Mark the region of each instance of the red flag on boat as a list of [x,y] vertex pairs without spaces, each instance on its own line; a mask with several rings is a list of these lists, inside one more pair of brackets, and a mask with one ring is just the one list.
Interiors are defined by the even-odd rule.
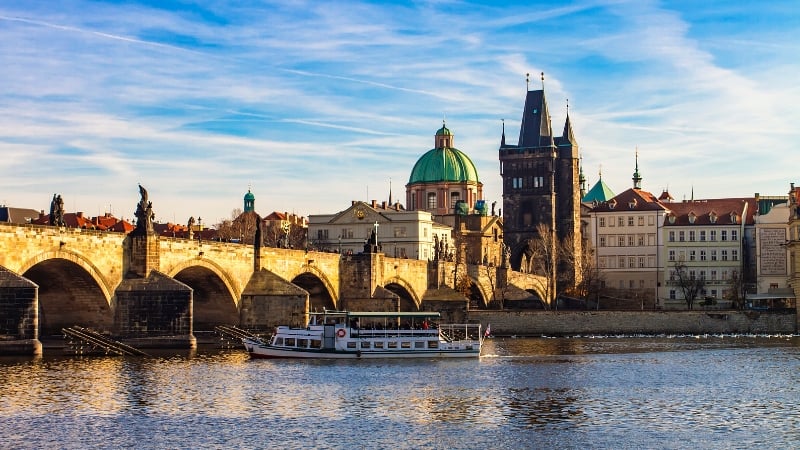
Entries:
[[486,329],[485,332],[484,337],[489,337],[491,332],[491,326],[492,325],[488,324]]

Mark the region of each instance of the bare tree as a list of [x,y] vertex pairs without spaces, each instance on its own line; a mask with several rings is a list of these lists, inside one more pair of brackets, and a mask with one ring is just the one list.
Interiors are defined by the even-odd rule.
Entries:
[[247,244],[253,244],[256,230],[256,223],[258,216],[254,211],[242,213],[241,209],[237,208],[232,211],[230,220],[222,219],[215,227],[217,230],[217,235],[221,240],[241,242]]
[[693,309],[694,302],[705,287],[705,279],[701,276],[699,277],[695,275],[694,271],[688,270],[684,261],[680,260],[675,262],[673,267],[677,285],[681,290],[688,309]]
[[557,253],[558,249],[554,234],[547,225],[541,223],[536,226],[536,237],[528,241],[528,247],[525,251],[525,255],[528,259],[528,266],[531,271],[536,274],[545,277],[548,281],[545,294],[546,298],[553,298],[555,293],[556,285],[556,281]]
[[734,308],[739,309],[743,309],[745,302],[742,294],[744,290],[744,281],[737,271],[733,271],[729,283],[730,288],[727,293],[726,298],[731,300]]

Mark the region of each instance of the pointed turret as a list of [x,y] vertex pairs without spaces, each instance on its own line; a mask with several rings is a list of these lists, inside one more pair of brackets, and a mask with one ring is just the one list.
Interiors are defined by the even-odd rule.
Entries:
[[502,131],[501,142],[500,147],[505,147],[506,145],[505,131],[504,124],[504,118],[502,121]]
[[562,135],[561,145],[566,144],[577,145],[577,143],[573,132],[569,115],[569,106],[567,103],[567,112],[566,119]]

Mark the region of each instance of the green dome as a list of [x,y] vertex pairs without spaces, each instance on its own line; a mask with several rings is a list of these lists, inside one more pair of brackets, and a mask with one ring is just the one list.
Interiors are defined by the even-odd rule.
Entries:
[[255,200],[255,196],[248,190],[248,192],[249,193],[245,194],[244,199],[246,201],[251,200],[249,201],[253,201]]
[[451,131],[443,125],[443,127],[438,130],[437,129],[436,136],[442,136],[446,135],[448,136],[452,135]]
[[[467,155],[457,149],[444,147],[430,150],[420,157],[412,170],[409,180],[409,184],[446,181],[451,182],[479,182],[477,171],[474,164]],[[437,136],[441,133],[451,133],[444,127],[437,132]]]

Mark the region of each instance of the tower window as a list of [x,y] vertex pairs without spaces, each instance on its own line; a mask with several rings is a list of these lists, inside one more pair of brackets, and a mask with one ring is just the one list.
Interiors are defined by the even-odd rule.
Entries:
[[428,193],[427,196],[427,209],[432,210],[432,209],[436,209],[436,194],[434,193]]

